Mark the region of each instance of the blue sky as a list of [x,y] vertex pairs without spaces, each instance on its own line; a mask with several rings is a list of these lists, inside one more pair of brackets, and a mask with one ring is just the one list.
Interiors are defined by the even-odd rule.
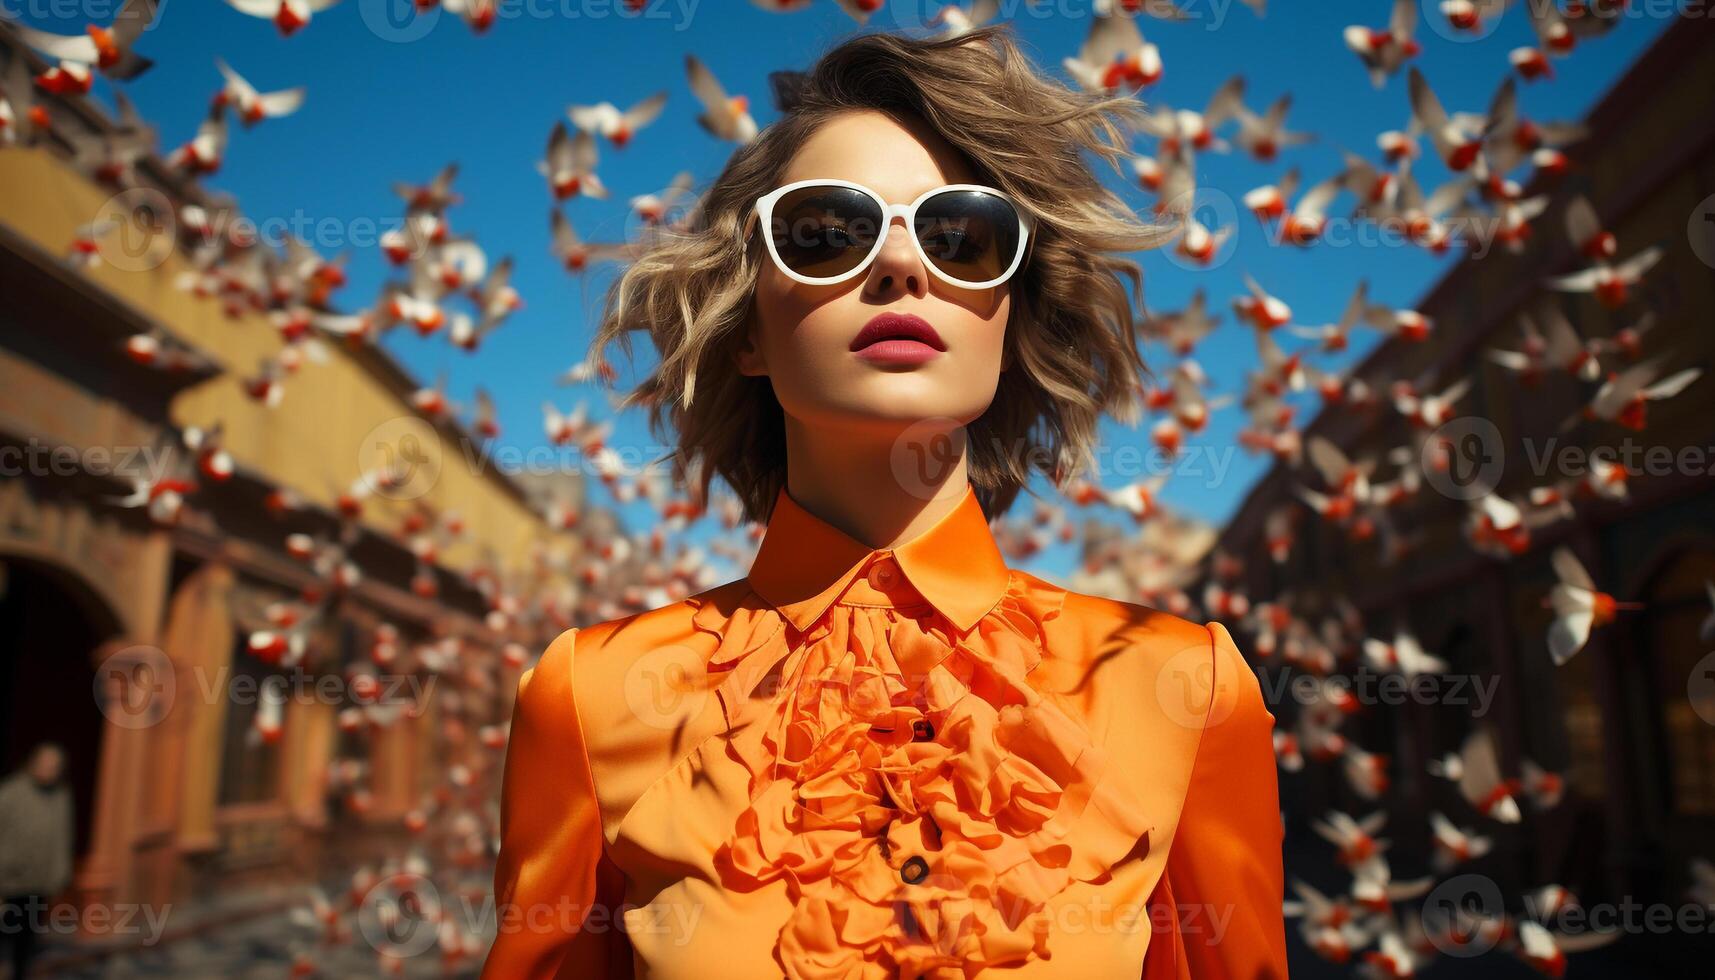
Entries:
[[[449,212],[454,231],[473,234],[492,256],[516,256],[515,283],[528,305],[470,356],[438,336],[425,340],[397,329],[385,343],[419,378],[448,374],[453,400],[466,404],[479,383],[497,396],[504,442],[527,447],[543,442],[540,405],[588,399],[598,414],[606,406],[599,390],[558,387],[554,376],[585,354],[606,276],[569,277],[549,254],[549,192],[535,169],[550,129],[570,104],[607,100],[623,106],[663,88],[671,92],[663,118],[621,152],[603,145],[600,174],[613,193],[609,202],[575,198],[563,207],[584,238],[611,240],[626,233],[626,199],[664,187],[680,170],[691,170],[701,185],[716,175],[732,149],[701,131],[681,66],[687,51],[702,57],[731,92],[748,94],[760,124],[773,120],[765,75],[778,67],[804,68],[819,51],[858,30],[915,26],[934,0],[893,0],[863,29],[830,0],[785,15],[740,0],[650,0],[642,14],[626,13],[615,0],[503,0],[499,20],[481,37],[449,14],[410,24],[388,0],[345,0],[287,39],[270,24],[209,0],[166,0],[161,19],[138,47],[158,64],[127,89],[169,149],[191,136],[220,80],[213,63],[219,55],[262,90],[308,85],[307,103],[296,115],[234,132],[224,166],[208,183],[235,194],[251,219],[287,219],[334,230],[311,239],[325,254],[339,252],[367,224],[394,222],[403,211],[393,181],[425,182],[446,162],[458,160],[464,203]],[[1144,35],[1162,49],[1166,76],[1143,94],[1146,102],[1200,108],[1220,83],[1237,72],[1249,79],[1248,102],[1259,110],[1283,92],[1293,93],[1292,125],[1319,137],[1265,167],[1239,155],[1202,157],[1199,182],[1234,197],[1299,165],[1311,183],[1335,172],[1343,147],[1375,160],[1375,134],[1407,123],[1404,75],[1377,92],[1340,37],[1347,23],[1385,24],[1390,2],[1274,0],[1265,19],[1231,0],[1184,0],[1195,19],[1179,24],[1142,19]],[[1359,278],[1369,279],[1373,300],[1409,307],[1451,262],[1410,247],[1276,248],[1245,213],[1229,260],[1212,271],[1188,271],[1161,254],[1142,255],[1151,309],[1176,309],[1201,285],[1227,320],[1197,354],[1218,392],[1236,392],[1256,358],[1250,331],[1235,329],[1227,305],[1247,271],[1292,305],[1297,323],[1335,321]],[[1454,41],[1425,23],[1417,63],[1450,110],[1482,111],[1508,70],[1507,51],[1534,38],[1522,11],[1513,10],[1481,41]],[[1636,16],[1607,36],[1582,43],[1553,80],[1522,85],[1522,110],[1533,119],[1578,118],[1665,27],[1665,20]],[[1058,77],[1089,29],[1090,0],[1003,1],[1027,50]],[[1218,481],[1193,473],[1174,476],[1163,493],[1166,504],[1213,521],[1225,519],[1267,464],[1233,450],[1230,470]],[[366,307],[390,272],[377,248],[353,249],[350,284],[338,295],[346,309]],[[3,0],[4,8],[41,27],[72,33],[84,19],[31,15],[46,0]],[[1224,454],[1243,418],[1228,409],[1198,441]],[[649,442],[641,415],[616,419],[615,444]],[[1075,559],[1064,545],[1031,564],[1044,574],[1063,574]],[[1106,444],[1145,443],[1148,429],[1108,425]],[[1127,172],[1111,182],[1141,208],[1151,201]],[[640,505],[626,512],[637,527],[651,523]],[[1347,358],[1357,358],[1375,341],[1366,332]],[[1145,352],[1162,371],[1170,364],[1165,352]]]

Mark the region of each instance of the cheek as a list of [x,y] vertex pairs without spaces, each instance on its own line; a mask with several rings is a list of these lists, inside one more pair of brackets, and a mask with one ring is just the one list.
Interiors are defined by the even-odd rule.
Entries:
[[1006,333],[1010,328],[1009,324],[1011,305],[1009,292],[1003,287],[994,310],[986,318],[985,333],[990,339],[992,353],[998,362],[1006,344]]
[[755,308],[760,320],[771,328],[787,327],[801,319],[805,311],[801,298],[796,295],[795,287],[800,285],[787,278],[770,264],[766,264],[759,273],[755,293]]
[[755,291],[756,345],[772,367],[783,367],[806,356],[805,346],[813,346],[813,332],[817,319],[817,305],[810,294],[815,291],[793,281],[771,267],[765,267],[759,275]]
[[950,329],[949,340],[956,342],[961,353],[957,369],[969,375],[971,382],[983,379],[998,383],[998,377],[1005,364],[1011,306],[1011,300],[1007,287],[1002,286],[978,299],[974,298],[964,302],[948,302],[941,304],[938,324],[946,323]]

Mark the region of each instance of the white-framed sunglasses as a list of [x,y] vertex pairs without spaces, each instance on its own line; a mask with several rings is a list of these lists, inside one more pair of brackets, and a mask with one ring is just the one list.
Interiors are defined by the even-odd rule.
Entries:
[[757,199],[754,214],[764,231],[765,248],[778,269],[794,281],[810,285],[827,285],[847,281],[863,273],[880,253],[895,216],[903,218],[914,248],[928,270],[947,284],[970,289],[988,288],[1006,282],[1024,262],[1032,227],[1030,218],[1007,193],[978,184],[949,184],[927,190],[909,204],[888,204],[876,191],[852,181],[821,178],[790,182]]

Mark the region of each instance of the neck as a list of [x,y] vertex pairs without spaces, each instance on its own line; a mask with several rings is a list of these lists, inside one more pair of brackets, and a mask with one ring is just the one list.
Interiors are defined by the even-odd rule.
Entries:
[[819,423],[813,427],[786,417],[787,491],[803,509],[873,549],[891,548],[912,540],[956,507],[968,484],[965,428],[950,421],[944,428],[918,423],[902,428],[898,422],[830,427]]

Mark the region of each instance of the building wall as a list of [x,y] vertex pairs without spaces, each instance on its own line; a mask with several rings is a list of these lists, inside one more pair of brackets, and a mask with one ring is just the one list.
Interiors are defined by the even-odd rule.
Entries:
[[[1682,902],[1689,858],[1708,855],[1715,836],[1715,725],[1698,718],[1687,693],[1704,650],[1695,633],[1710,607],[1701,583],[1715,579],[1715,272],[1691,247],[1699,234],[1715,256],[1715,228],[1697,225],[1698,204],[1715,191],[1715,117],[1707,111],[1715,64],[1707,55],[1715,23],[1687,18],[1671,28],[1590,115],[1596,138],[1573,148],[1574,170],[1559,183],[1538,182],[1526,191],[1554,194],[1531,248],[1520,256],[1503,253],[1459,263],[1416,307],[1437,323],[1430,340],[1419,345],[1384,343],[1355,370],[1383,393],[1392,379],[1427,377],[1431,391],[1468,376],[1475,381],[1458,414],[1493,421],[1505,461],[1497,490],[1508,497],[1567,476],[1557,450],[1627,449],[1693,464],[1633,475],[1628,501],[1579,501],[1576,518],[1539,530],[1528,552],[1506,561],[1474,553],[1463,532],[1469,504],[1428,487],[1394,516],[1415,547],[1398,563],[1384,564],[1374,542],[1355,542],[1293,501],[1292,485],[1321,486],[1312,470],[1277,466],[1255,487],[1216,546],[1244,559],[1243,590],[1256,602],[1290,593],[1301,616],[1330,611],[1339,598],[1353,602],[1373,637],[1407,626],[1457,674],[1499,679],[1495,704],[1479,719],[1468,704],[1373,706],[1342,729],[1361,747],[1390,755],[1393,788],[1378,805],[1357,797],[1334,764],[1282,775],[1283,804],[1298,857],[1288,870],[1308,874],[1320,858],[1307,822],[1333,808],[1359,814],[1385,808],[1395,874],[1421,874],[1429,851],[1423,817],[1431,810],[1468,813],[1452,786],[1426,774],[1426,761],[1457,749],[1474,726],[1493,726],[1512,771],[1527,757],[1568,775],[1570,790],[1561,807],[1511,828],[1471,817],[1497,844],[1492,858],[1467,868],[1493,877],[1509,895],[1555,881],[1589,901]],[[1705,375],[1679,398],[1651,405],[1644,433],[1587,421],[1563,428],[1596,387],[1560,376],[1531,388],[1483,357],[1485,348],[1517,348],[1517,314],[1544,303],[1559,305],[1585,337],[1606,337],[1652,310],[1659,322],[1644,344],[1644,357],[1667,355],[1668,371],[1700,366]],[[1564,205],[1574,193],[1588,196],[1619,240],[1622,259],[1654,243],[1666,252],[1624,311],[1608,312],[1591,298],[1546,290],[1544,279],[1583,267],[1562,230]],[[1624,612],[1564,667],[1552,664],[1545,641],[1551,614],[1542,603],[1555,580],[1548,555],[1562,544],[1572,549],[1602,589],[1643,608]],[[1307,427],[1356,459],[1414,442],[1406,421],[1385,405],[1375,413],[1324,413]],[[1615,954],[1639,965],[1683,963],[1709,936],[1628,936]],[[1299,540],[1285,565],[1272,564],[1262,541],[1265,518],[1282,505],[1298,511]],[[1275,705],[1282,726],[1290,726],[1297,710],[1290,702]],[[1384,464],[1375,478],[1392,479],[1395,470]]]
[[[317,637],[338,655],[330,670],[367,655],[367,638],[378,622],[396,623],[409,643],[444,635],[465,637],[473,658],[493,665],[491,685],[464,692],[465,726],[504,719],[517,673],[497,665],[502,641],[546,642],[520,629],[498,635],[485,628],[481,597],[454,579],[431,601],[408,591],[412,559],[395,535],[405,514],[421,505],[461,516],[466,533],[439,558],[445,569],[462,572],[489,555],[520,571],[540,545],[576,559],[578,539],[549,530],[515,482],[469,465],[462,430],[427,424],[408,405],[414,385],[385,355],[329,343],[327,363],[308,363],[289,381],[284,402],[272,411],[248,399],[238,382],[281,344],[267,320],[254,312],[230,320],[217,302],[180,291],[175,280],[188,266],[177,253],[152,269],[74,268],[59,259],[79,227],[97,217],[110,192],[78,175],[49,149],[0,149],[0,254],[8,269],[0,344],[0,446],[149,447],[171,442],[178,427],[220,425],[242,478],[198,495],[183,525],[165,530],[109,502],[129,488],[98,473],[0,478],[0,571],[57,584],[89,608],[89,635],[58,629],[73,644],[7,642],[8,669],[58,656],[83,664],[70,681],[0,694],[34,701],[49,722],[89,703],[92,677],[108,708],[123,702],[134,678],[172,675],[176,692],[169,710],[141,725],[113,712],[79,721],[94,759],[74,759],[88,777],[77,802],[87,817],[73,898],[84,903],[171,902],[255,882],[303,879],[323,870],[322,859],[368,860],[399,843],[401,815],[441,784],[446,763],[436,711],[356,742],[336,729],[337,704],[292,701],[279,744],[251,756],[240,738],[254,709],[206,687],[254,665],[241,648],[246,625],[235,610],[294,597],[311,575],[282,551],[287,532],[329,526],[334,500],[408,431],[440,465],[408,500],[372,496],[363,513],[365,583],[337,603]],[[209,356],[220,372],[188,383],[161,381],[124,360],[123,337],[156,326]],[[325,786],[329,768],[341,756],[368,761],[369,809],[349,813]],[[273,520],[262,513],[259,488],[293,489],[312,507],[311,525]],[[19,732],[2,746],[10,764],[44,731]]]
[[[443,556],[448,567],[468,568],[479,555],[474,545],[492,545],[500,555],[523,557],[541,536],[541,521],[513,486],[466,463],[480,451],[454,428],[429,426],[409,405],[408,395],[379,378],[339,343],[327,343],[328,363],[306,365],[288,382],[284,402],[272,410],[247,397],[238,381],[282,345],[267,318],[254,312],[228,319],[218,301],[203,299],[178,288],[177,279],[191,267],[182,254],[173,253],[154,269],[121,269],[104,262],[82,275],[153,320],[170,325],[174,333],[218,362],[224,371],[175,397],[169,420],[179,426],[224,425],[225,441],[238,464],[326,509],[366,469],[380,464],[383,443],[392,444],[403,430],[433,438],[439,445],[426,447],[440,473],[419,500],[433,508],[458,510],[470,530],[466,541]],[[78,175],[46,149],[0,149],[0,186],[33,188],[33,194],[0,194],[0,222],[50,255],[62,255],[78,227],[95,219],[112,192]],[[65,397],[64,381],[38,372],[7,386],[21,413],[59,414],[83,400]],[[390,533],[414,501],[379,499],[363,516],[370,529]]]

